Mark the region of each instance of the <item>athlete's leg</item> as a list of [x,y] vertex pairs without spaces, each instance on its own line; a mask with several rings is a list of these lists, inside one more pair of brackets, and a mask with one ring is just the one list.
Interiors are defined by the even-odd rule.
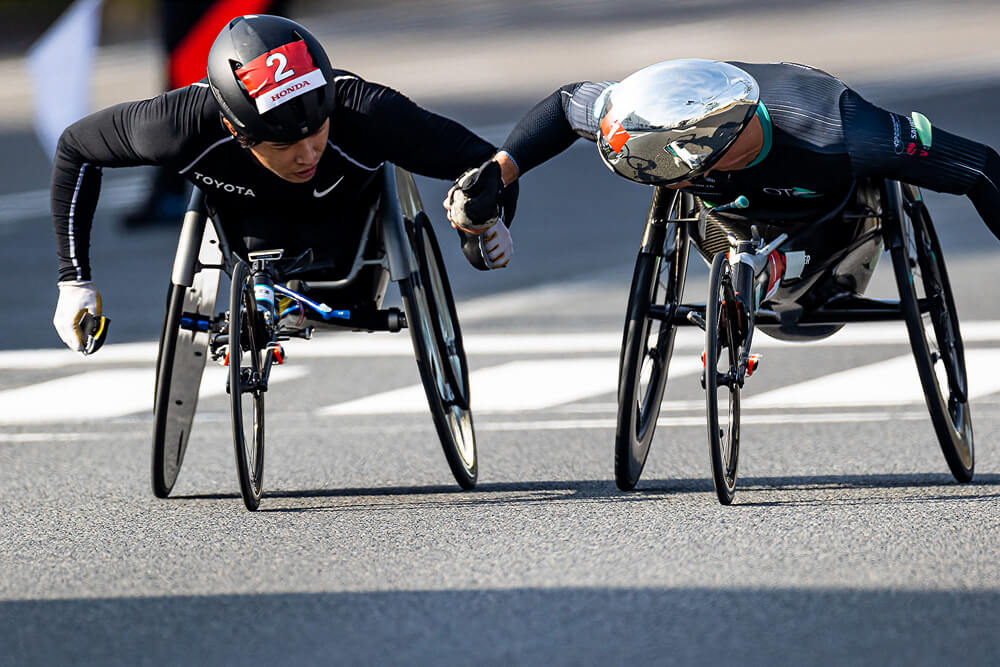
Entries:
[[852,90],[846,90],[841,100],[845,139],[856,175],[860,177],[871,176],[894,179],[939,192],[968,195],[991,232],[1000,239],[1000,157],[993,148],[932,126],[923,115],[915,112],[908,116],[893,113],[872,105]]

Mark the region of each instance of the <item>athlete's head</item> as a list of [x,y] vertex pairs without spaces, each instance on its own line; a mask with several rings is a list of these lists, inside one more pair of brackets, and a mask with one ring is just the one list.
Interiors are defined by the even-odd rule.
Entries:
[[266,15],[248,15],[232,19],[218,35],[209,53],[207,66],[208,82],[226,120],[246,145],[269,142],[291,145],[318,132],[327,121],[335,103],[333,73],[328,57],[319,42],[298,23],[284,18]]
[[607,89],[593,109],[601,126],[597,145],[602,159],[611,170],[628,179],[645,184],[672,185],[696,178],[712,168],[732,145],[755,113],[759,100],[759,88],[752,76],[735,66],[720,62],[696,59],[663,61],[639,70]]

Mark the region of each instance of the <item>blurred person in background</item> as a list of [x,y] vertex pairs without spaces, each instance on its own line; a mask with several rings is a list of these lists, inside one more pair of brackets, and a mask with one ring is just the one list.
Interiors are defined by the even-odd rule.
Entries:
[[1000,238],[1000,158],[994,148],[940,129],[919,113],[897,114],[871,104],[837,78],[816,68],[790,63],[758,64],[689,59],[657,62],[619,81],[567,83],[536,104],[515,126],[487,169],[501,174],[500,180],[470,196],[466,187],[478,174],[468,174],[454,184],[443,203],[454,226],[471,234],[488,228],[475,212],[501,197],[502,188],[569,147],[580,137],[596,142],[601,160],[613,172],[637,183],[677,188],[719,205],[745,195],[750,205],[737,213],[754,220],[777,214],[787,219],[798,211],[832,210],[848,195],[855,181],[868,177],[892,179],[941,192],[967,195],[990,230]]
[[[387,160],[420,175],[451,180],[464,173],[486,174],[479,166],[498,149],[456,122],[424,110],[397,91],[332,67],[323,46],[302,26],[286,18],[252,14],[230,20],[215,39],[207,60],[207,78],[148,100],[119,104],[91,115],[68,127],[60,138],[54,167],[51,198],[59,260],[59,298],[53,324],[68,348],[83,351],[87,336],[80,328],[85,314],[102,315],[102,301],[93,283],[89,255],[91,223],[98,199],[103,168],[156,164],[174,171],[203,190],[210,215],[220,223],[233,250],[244,257],[247,251],[281,247],[291,256],[312,249],[318,262],[326,262],[334,272],[351,263],[368,213],[377,204],[379,168]],[[510,237],[496,232],[474,237],[474,250],[465,253],[480,268],[501,268],[510,259]],[[493,210],[473,213],[487,224],[512,217],[517,191],[512,186],[492,205]],[[366,295],[338,294],[340,303],[363,306]]]
[[[190,85],[204,78],[205,63],[219,25],[236,15],[257,14],[286,15],[288,0],[159,0],[160,31],[161,41],[167,58],[166,69],[166,91]],[[156,169],[151,190],[147,198],[138,209],[127,214],[122,220],[127,229],[160,224],[173,224],[184,212],[187,203],[188,187],[184,177],[169,169],[160,167]]]

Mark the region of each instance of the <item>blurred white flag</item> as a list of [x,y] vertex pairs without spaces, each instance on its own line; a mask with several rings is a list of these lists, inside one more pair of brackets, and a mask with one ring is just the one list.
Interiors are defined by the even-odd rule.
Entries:
[[50,158],[54,157],[59,136],[64,128],[91,112],[91,82],[94,57],[99,35],[101,0],[76,0],[32,46],[27,55],[28,68],[34,91],[36,131],[43,146]]

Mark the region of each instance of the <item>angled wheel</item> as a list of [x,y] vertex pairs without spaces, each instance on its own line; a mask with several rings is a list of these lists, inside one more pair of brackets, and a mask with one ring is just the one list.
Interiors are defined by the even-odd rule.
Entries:
[[[166,312],[161,332],[156,369],[151,481],[154,494],[162,498],[168,496],[174,485],[182,465],[196,409],[201,380],[206,363],[210,333],[205,325],[214,316],[221,271],[213,268],[202,268],[195,276],[191,288],[171,284],[168,291]],[[213,225],[206,225],[199,255],[201,263],[218,265],[221,260],[217,237]]]
[[407,227],[418,269],[399,282],[404,307],[418,367],[436,429],[449,466],[458,484],[464,489],[472,489],[477,482],[478,464],[473,420],[469,404],[468,368],[456,311],[440,250],[426,217],[421,214]]
[[449,385],[454,389],[456,401],[464,408],[469,408],[468,390],[469,381],[463,341],[452,292],[440,248],[426,215],[422,212],[417,214],[415,223],[411,226],[411,234],[420,268],[422,281],[428,293],[427,303],[431,324],[430,329],[443,361],[442,366]]
[[900,243],[891,244],[891,256],[911,346],[932,423],[944,456],[955,479],[960,482],[970,482],[974,473],[974,451],[972,422],[968,399],[968,385],[964,352],[957,313],[940,245],[929,216],[916,188],[887,183],[888,205],[899,212]]
[[739,312],[733,283],[732,268],[724,251],[714,257],[710,275],[708,300],[706,304],[706,333],[705,366],[703,380],[706,393],[707,424],[714,486],[720,502],[725,505],[731,504],[734,498],[738,463],[740,431],[740,405],[739,358],[742,345],[738,332]]
[[255,326],[257,311],[249,265],[238,260],[233,269],[229,316],[229,368],[228,389],[230,396],[233,436],[237,468],[241,494],[247,509],[252,511],[258,508],[262,491],[265,436],[265,392],[264,381],[269,355],[259,327]]
[[[621,490],[632,490],[640,478],[655,430],[672,354],[676,329],[672,322],[675,308],[681,301],[686,274],[689,248],[689,238],[683,222],[649,226],[654,236],[649,243],[653,251],[642,250],[637,258],[630,290],[620,363],[615,451],[615,469],[616,483]],[[674,217],[683,217],[686,212],[674,209]]]

